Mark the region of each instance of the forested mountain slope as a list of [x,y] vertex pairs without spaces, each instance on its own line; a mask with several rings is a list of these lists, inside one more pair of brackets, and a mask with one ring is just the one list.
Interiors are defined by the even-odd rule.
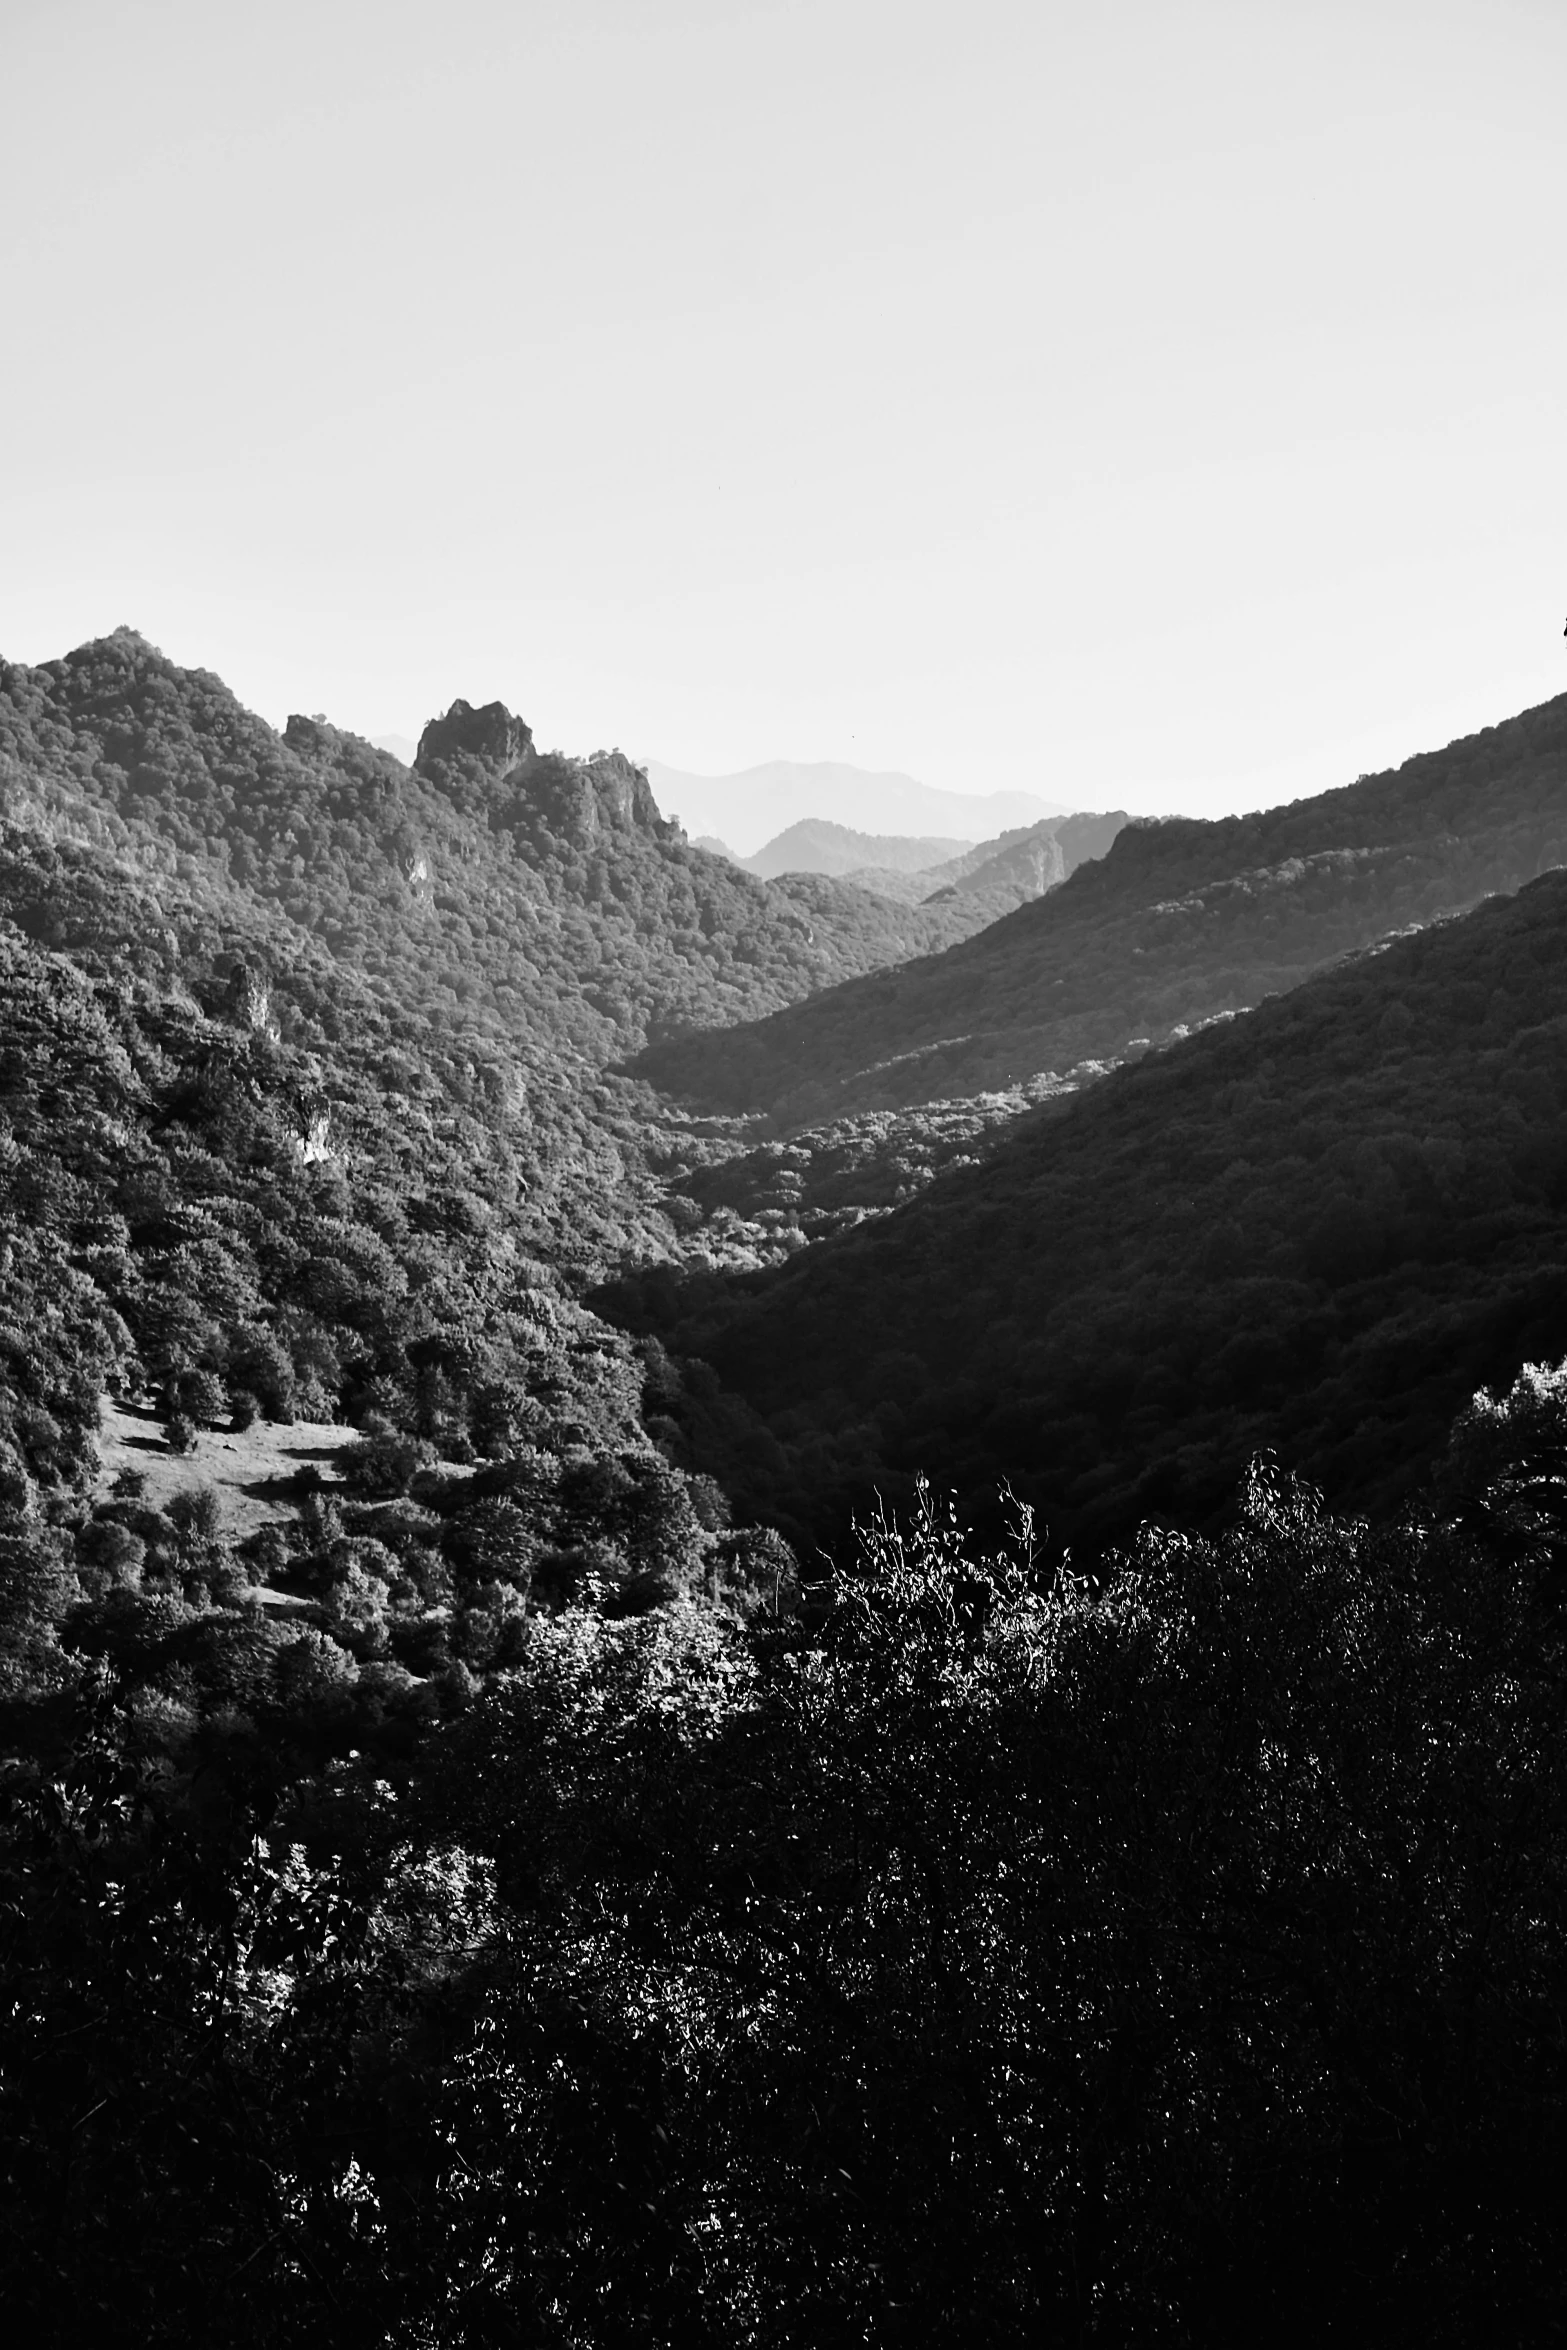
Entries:
[[819,817],[800,820],[774,837],[753,855],[737,861],[762,878],[774,878],[790,872],[809,871],[843,878],[864,867],[886,868],[903,873],[917,873],[963,853],[969,844],[962,838],[874,835]]
[[846,872],[843,878],[906,904],[936,903],[955,892],[983,896],[994,908],[994,918],[1058,885],[1086,858],[1102,856],[1127,820],[1123,812],[1083,814],[1051,818],[1033,826],[1014,829],[923,870],[898,870],[885,865],[858,867]]
[[937,903],[950,890],[957,893],[1011,892],[1021,902],[1040,896],[1060,885],[1082,863],[1105,856],[1128,820],[1123,810],[1106,813],[1077,813],[1004,834],[996,841],[979,844],[966,854],[928,872],[931,891],[924,903]]
[[[278,928],[221,923],[176,880],[140,888],[97,849],[41,845],[0,826],[0,896],[23,920],[0,920],[0,1713],[8,1738],[48,1744],[53,1696],[95,1655],[154,1693],[182,1692],[172,1740],[181,1753],[242,1679],[278,1738],[361,1744],[389,1712],[394,1742],[441,1707],[421,1686],[446,1672],[457,1690],[514,1654],[527,1608],[588,1596],[611,1611],[652,1604],[761,1546],[773,1589],[787,1555],[723,1531],[727,1513],[660,1456],[642,1423],[644,1373],[624,1339],[577,1302],[573,1272],[663,1240],[617,1156],[613,1122],[587,1089],[562,1089],[560,1059],[523,1060],[384,1002],[301,932],[270,984],[259,974],[278,949]],[[95,1441],[105,1393],[147,1410],[151,1450],[187,1450],[198,1429],[336,1419],[361,1429],[349,1494],[293,1491],[261,1537],[238,1542],[213,1493],[182,1515],[152,1507],[135,1486],[101,1492]],[[305,1616],[255,1613],[279,1592]]]
[[1015,1084],[1040,1071],[1121,1055],[1140,1039],[1158,1044],[1200,1022],[1290,988],[1337,955],[1524,881],[1567,857],[1567,696],[1382,775],[1272,811],[1214,822],[1180,819],[1126,825],[1103,858],[1081,865],[1061,887],[945,953],[848,983],[762,1023],[655,1048],[640,1065],[654,1081],[712,1109],[767,1110],[787,1124]]
[[[732,898],[660,823],[624,762],[539,759],[506,711],[453,709],[402,779],[315,720],[274,737],[206,681],[115,639],[64,674],[7,671],[8,815],[0,821],[0,2295],[26,2343],[445,2350],[1077,2342],[1553,2340],[1563,2261],[1567,1832],[1561,1589],[1567,1546],[1567,1369],[1469,1408],[1438,1480],[1398,1524],[1337,1520],[1283,1474],[1252,1470],[1219,1537],[1148,1531],[1081,1577],[1029,1542],[978,1536],[927,1491],[904,1521],[842,1540],[845,1506],[931,1470],[984,1511],[1005,1474],[1085,1546],[1144,1512],[1202,1513],[1259,1437],[1353,1493],[1400,1496],[1471,1383],[1567,1339],[1567,875],[1359,960],[979,1143],[1027,1094],[855,1121],[789,1142],[670,1112],[662,1168],[690,1215],[802,1251],[781,1279],[683,1290],[670,1266],[621,1284],[633,1336],[583,1303],[584,1282],[671,1245],[650,1181],[652,1101],[598,1065],[602,1043],[725,1001],[702,914],[760,995],[801,978],[777,895],[742,874]],[[737,1525],[706,1464],[838,1555],[804,1570],[772,1527]],[[819,1250],[802,1243],[970,1158],[916,1203]],[[265,1479],[184,1484],[222,1447]],[[93,1458],[103,1394],[120,1403],[114,1460]]]
[[0,664],[0,784],[12,819],[105,848],[143,868],[279,911],[385,993],[415,994],[423,1010],[453,1026],[553,1040],[599,1059],[694,1024],[753,1017],[858,971],[951,942],[987,918],[983,906],[907,910],[826,879],[799,876],[769,887],[687,843],[659,814],[643,775],[616,752],[584,761],[538,752],[527,726],[496,703],[477,710],[462,702],[426,729],[413,770],[320,719],[293,718],[279,737],[206,672],[181,670],[132,632],[122,631],[36,669]]
[[981,1500],[1007,1479],[1068,1538],[1124,1532],[1144,1513],[1199,1519],[1226,1497],[1251,1452],[1266,1446],[1347,1502],[1387,1501],[1419,1467],[1473,1388],[1567,1348],[1567,876],[1553,875],[1344,966],[1023,1119],[978,1165],[947,1176],[885,1220],[820,1244],[775,1272],[685,1288],[651,1275],[625,1309],[657,1324],[673,1349],[708,1360],[762,1418],[751,1422],[699,1378],[684,1406],[695,1458],[799,1526],[828,1535],[878,1487],[901,1499],[919,1472]]
[[[279,934],[218,922],[176,882],[140,889],[94,850],[41,846],[0,827],[0,893],[12,916],[0,922],[0,1125],[9,1331],[3,1413],[37,1388],[58,1327],[67,1356],[81,1334],[81,1373],[14,1421],[17,1463],[43,1492],[79,1475],[103,1385],[177,1399],[185,1382],[209,1399],[200,1417],[223,1417],[241,1396],[274,1418],[387,1415],[461,1452],[470,1448],[473,1410],[516,1432],[549,1419],[542,1397],[574,1390],[558,1363],[542,1380],[529,1329],[576,1332],[592,1385],[617,1349],[605,1331],[570,1306],[556,1271],[572,1265],[571,1232],[591,1242],[595,1193],[625,1239],[638,1209],[589,1096],[561,1095],[558,1062],[503,1056],[384,1003],[300,933],[287,966],[265,980]],[[635,1427],[635,1394],[623,1385],[605,1429]]]

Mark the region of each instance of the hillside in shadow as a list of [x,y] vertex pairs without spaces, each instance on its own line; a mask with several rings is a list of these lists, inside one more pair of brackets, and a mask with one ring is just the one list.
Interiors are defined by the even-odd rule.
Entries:
[[756,1275],[691,1281],[655,1269],[619,1294],[619,1311],[680,1355],[699,1358],[679,1411],[692,1456],[796,1531],[832,1539],[880,1493],[902,1502],[919,1473],[981,1501],[1008,1480],[1064,1540],[1099,1542],[1151,1515],[1198,1522],[1223,1503],[1252,1453],[1264,1448],[1353,1506],[1395,1500],[1476,1386],[1567,1348],[1567,875],[1546,875],[1519,893],[1396,942],[1027,1116],[909,1203]]

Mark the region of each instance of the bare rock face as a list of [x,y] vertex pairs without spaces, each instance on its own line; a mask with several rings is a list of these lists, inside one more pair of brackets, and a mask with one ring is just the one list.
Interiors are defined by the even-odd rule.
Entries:
[[650,840],[679,841],[683,836],[678,826],[661,818],[644,772],[617,750],[580,761],[557,754],[544,755],[511,779],[518,801],[516,821],[525,828],[531,819],[540,822],[552,835],[579,848],[611,846],[610,836],[640,835]]
[[481,767],[499,779],[533,756],[534,738],[528,725],[498,701],[477,708],[458,698],[443,717],[432,719],[423,730],[415,763],[416,771],[429,776],[448,763]]
[[481,800],[492,825],[525,832],[538,823],[557,838],[587,848],[607,833],[636,833],[663,840],[683,839],[679,827],[661,818],[645,773],[619,751],[601,752],[586,760],[537,751],[531,729],[498,701],[476,709],[461,699],[424,729],[414,770],[460,806],[471,807]]
[[272,1016],[271,988],[265,974],[236,958],[225,992],[223,1010],[234,1023],[275,1042],[280,1032]]
[[602,831],[638,831],[657,838],[682,839],[679,826],[662,818],[644,772],[619,751],[596,754],[590,761],[550,762],[573,771],[571,784],[561,791],[562,811],[569,802],[576,837],[589,841]]

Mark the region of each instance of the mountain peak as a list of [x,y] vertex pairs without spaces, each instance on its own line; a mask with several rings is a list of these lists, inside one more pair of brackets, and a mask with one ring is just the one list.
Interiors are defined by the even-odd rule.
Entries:
[[187,671],[141,631],[123,623],[103,636],[83,642],[49,666],[61,673],[101,672],[110,665],[135,673],[156,672],[176,677],[199,676],[207,680],[214,673],[203,671]]
[[460,698],[424,728],[414,763],[415,772],[470,814],[482,803],[492,824],[527,827],[531,819],[541,820],[548,829],[584,847],[604,831],[641,831],[663,839],[681,839],[679,827],[663,821],[644,772],[620,751],[599,752],[586,760],[538,751],[531,728],[499,701],[476,707]]
[[526,723],[498,700],[477,708],[460,698],[454,701],[444,716],[430,720],[422,732],[414,765],[422,773],[430,773],[437,762],[457,761],[477,763],[498,778],[526,761],[533,752],[533,733]]

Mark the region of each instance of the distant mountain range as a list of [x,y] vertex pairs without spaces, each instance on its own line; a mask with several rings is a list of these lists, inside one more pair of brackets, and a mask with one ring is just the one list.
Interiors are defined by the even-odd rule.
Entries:
[[991,898],[995,917],[1057,885],[1086,858],[1102,856],[1127,819],[1124,812],[1048,818],[976,844],[926,837],[867,835],[823,819],[807,819],[794,824],[751,857],[739,858],[723,841],[707,835],[694,843],[765,879],[806,871],[838,878],[909,907],[943,901],[960,893]]
[[1083,862],[1104,856],[1129,819],[1123,810],[1103,814],[1086,813],[1051,819],[1003,833],[998,839],[981,843],[938,865],[910,872],[886,867],[851,869],[842,878],[904,904],[938,904],[962,895],[982,896],[1001,912],[1039,897],[1060,884]]
[[1025,790],[1007,789],[968,794],[939,789],[900,772],[869,772],[844,763],[769,762],[732,775],[699,776],[648,759],[645,769],[662,813],[677,818],[689,835],[713,836],[723,841],[738,858],[750,857],[781,832],[805,819],[824,819],[860,832],[906,838],[934,836],[966,845],[1069,812],[1065,806]]
[[999,1088],[1169,1041],[1193,1025],[1294,987],[1336,957],[1521,884],[1567,859],[1567,696],[1387,772],[1271,811],[1214,821],[1175,819],[1126,823],[1105,855],[1081,865],[1065,884],[942,955],[826,990],[772,1018],[673,1044],[642,1059],[647,1076],[709,1110],[760,1111],[794,1124]]
[[[897,873],[922,871],[977,849],[993,851],[1017,835],[1069,813],[1066,807],[1020,790],[965,794],[941,790],[897,772],[877,773],[842,764],[773,762],[730,776],[700,777],[649,760],[644,768],[662,813],[678,820],[694,845],[722,855],[765,879],[787,872],[815,872],[839,878],[862,870]],[[389,734],[372,738],[373,746],[412,768],[419,746],[411,737]]]

